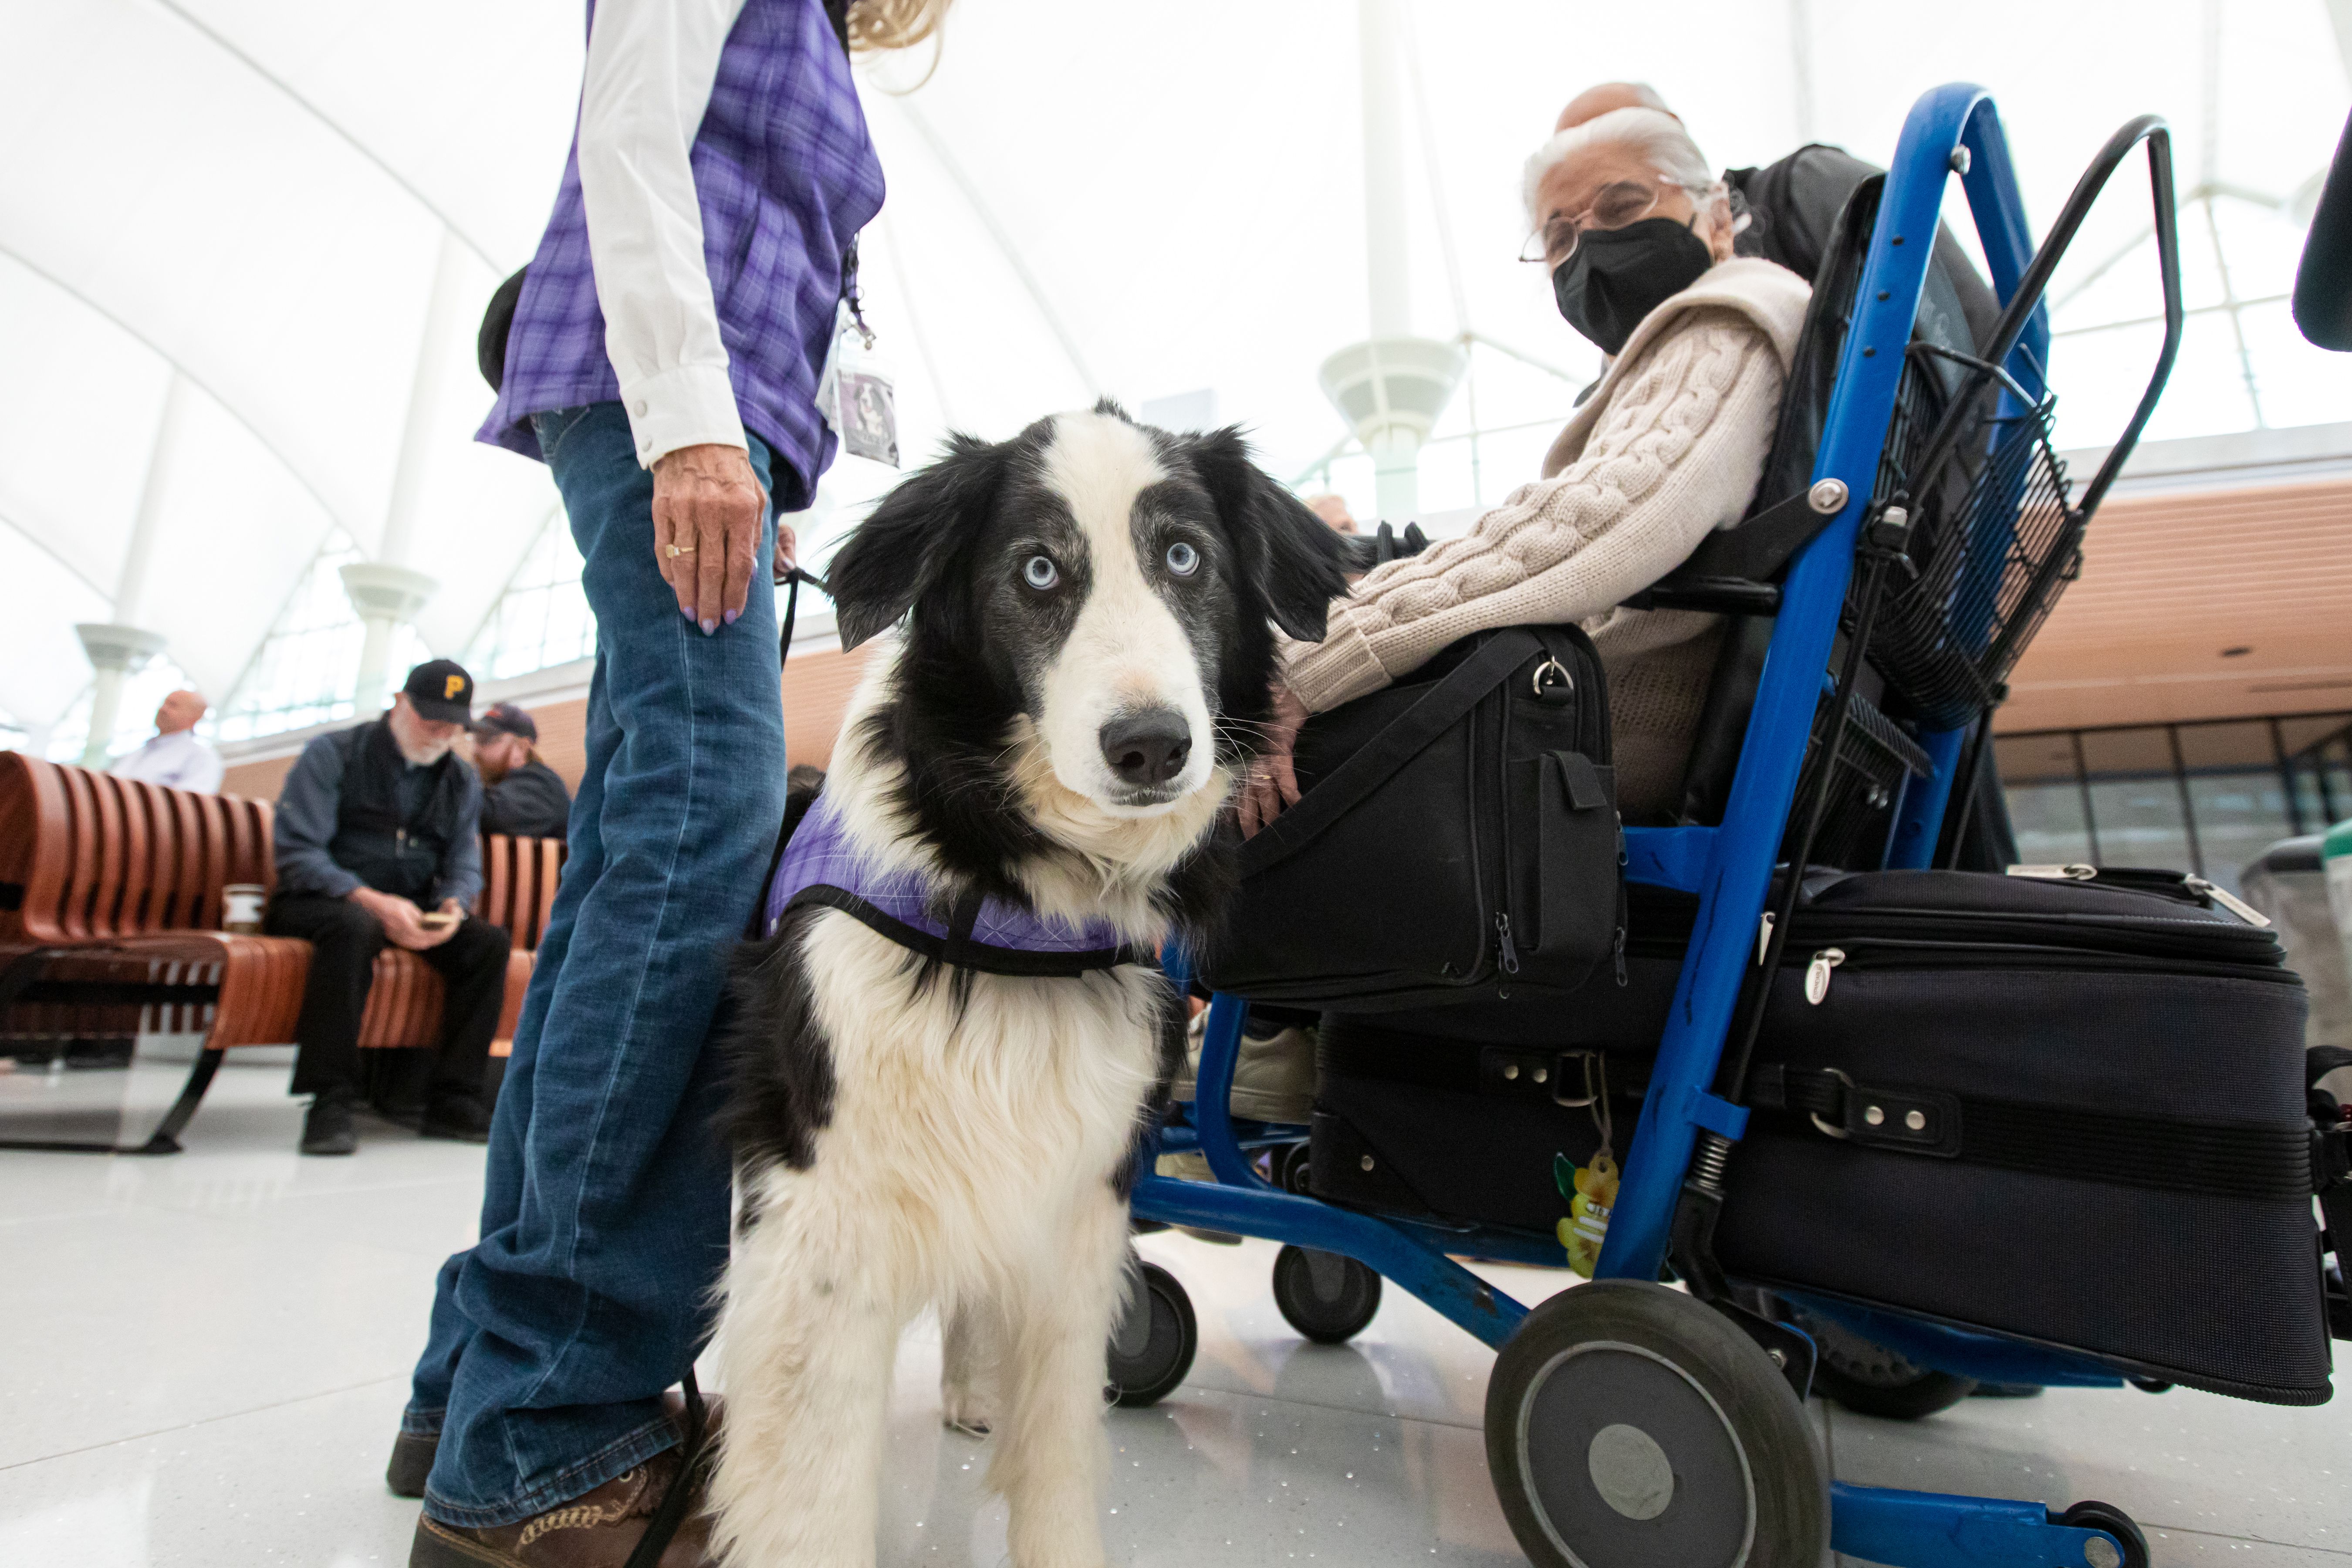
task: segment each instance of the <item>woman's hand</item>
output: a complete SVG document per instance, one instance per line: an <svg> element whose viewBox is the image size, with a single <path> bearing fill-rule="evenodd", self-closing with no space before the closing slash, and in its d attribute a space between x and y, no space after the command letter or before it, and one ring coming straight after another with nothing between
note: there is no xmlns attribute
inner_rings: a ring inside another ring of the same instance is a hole
<svg viewBox="0 0 2352 1568"><path fill-rule="evenodd" d="M652 507L657 566L677 597L681 613L709 635L723 624L732 625L744 607L769 499L741 447L698 444L670 451L654 465L655 493Z"/></svg>
<svg viewBox="0 0 2352 1568"><path fill-rule="evenodd" d="M1278 679L1270 689L1272 714L1266 726L1263 746L1252 767L1238 805L1239 821L1244 838L1252 836L1273 821L1286 805L1297 804L1301 796L1295 773L1293 753L1296 738L1308 714L1302 702Z"/></svg>

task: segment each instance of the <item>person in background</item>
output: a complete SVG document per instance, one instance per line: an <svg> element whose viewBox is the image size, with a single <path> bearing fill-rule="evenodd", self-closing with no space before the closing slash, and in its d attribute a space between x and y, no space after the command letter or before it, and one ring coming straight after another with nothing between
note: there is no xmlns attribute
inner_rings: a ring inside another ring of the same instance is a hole
<svg viewBox="0 0 2352 1568"><path fill-rule="evenodd" d="M208 710L206 700L192 689L178 689L167 695L155 714L156 735L112 764L110 772L118 776L163 786L202 793L216 793L224 777L224 763L217 751L194 734L194 728Z"/></svg>
<svg viewBox="0 0 2352 1568"><path fill-rule="evenodd" d="M730 1153L712 1128L722 1100L722 1066L706 1044L733 946L752 913L787 802L773 566L795 551L776 514L806 509L839 444L816 395L845 308L857 233L881 208L885 182L852 74L849 49L895 50L931 37L942 0L593 0L574 141L541 241L520 281L505 342L484 352L499 395L478 438L547 462L581 554L598 639L567 861L520 1019L494 1120L478 1243L445 1263L386 1478L395 1493L424 1498L410 1563L587 1568L624 1563L642 1542L664 1568L703 1562L709 1524L698 1510L664 1548L646 1542L656 1504L691 1479L663 1394L692 1369L730 1246Z"/></svg>
<svg viewBox="0 0 2352 1568"><path fill-rule="evenodd" d="M360 1032L379 953L388 944L412 951L440 973L446 985L443 1032L420 1130L424 1136L486 1142L490 1117L478 1098L502 1003L510 942L508 931L467 912L482 888L479 781L450 750L469 720L473 681L461 667L446 659L416 666L384 718L311 739L285 781L272 824L278 886L264 918L268 933L308 940L312 951L295 1035L299 1052L290 1092L312 1095L299 1146L306 1155L348 1155L356 1149Z"/></svg>
<svg viewBox="0 0 2352 1568"><path fill-rule="evenodd" d="M483 788L480 825L482 833L537 837L564 837L572 800L562 778L535 752L536 721L518 705L501 702L485 710L471 727L471 759L481 776Z"/></svg>
<svg viewBox="0 0 2352 1568"><path fill-rule="evenodd" d="M1319 518L1339 533L1354 536L1361 531L1351 514L1346 500L1336 493L1327 492L1307 499L1305 504Z"/></svg>

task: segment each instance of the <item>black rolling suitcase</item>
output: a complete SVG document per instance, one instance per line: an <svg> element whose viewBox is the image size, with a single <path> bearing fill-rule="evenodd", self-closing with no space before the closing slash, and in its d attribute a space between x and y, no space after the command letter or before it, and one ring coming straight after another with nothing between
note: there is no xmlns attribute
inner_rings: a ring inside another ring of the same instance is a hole
<svg viewBox="0 0 2352 1568"><path fill-rule="evenodd" d="M1754 1118L1731 1163L1717 1251L1735 1279L1847 1299L2093 1353L2134 1374L2268 1402L2304 1405L2328 1398L2329 1352L2314 1215L2315 1129L2306 1102L2304 991L2271 934L2174 873L2101 873L2092 879L1897 870L1812 876L1767 1012L1748 1096ZM1567 1210L1552 1177L1556 1154L1584 1164L1600 1141L1591 1097L1611 1108L1619 1158L1625 1154L1691 915L1689 901L1650 892L1633 908L1628 985L1601 975L1568 1004L1325 1017L1311 1160L1313 1191L1341 1204L1549 1232Z"/></svg>

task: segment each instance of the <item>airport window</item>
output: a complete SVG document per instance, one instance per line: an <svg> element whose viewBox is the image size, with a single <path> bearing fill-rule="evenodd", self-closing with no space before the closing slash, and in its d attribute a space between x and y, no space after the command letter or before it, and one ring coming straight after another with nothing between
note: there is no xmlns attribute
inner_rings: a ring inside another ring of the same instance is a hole
<svg viewBox="0 0 2352 1568"><path fill-rule="evenodd" d="M239 741L352 718L364 631L341 580L340 568L367 558L340 530L331 536L291 596L215 721L219 741ZM402 672L430 656L413 626L396 626L387 668Z"/></svg>
<svg viewBox="0 0 2352 1568"><path fill-rule="evenodd" d="M2279 838L2315 832L2352 814L2352 713L2011 734L1996 737L1995 748L2021 857L2025 862L2151 867L2193 871L2234 890L2242 869Z"/></svg>
<svg viewBox="0 0 2352 1568"><path fill-rule="evenodd" d="M478 680L502 679L593 656L596 647L596 626L581 582L584 564L560 509L551 514L465 655L464 661Z"/></svg>

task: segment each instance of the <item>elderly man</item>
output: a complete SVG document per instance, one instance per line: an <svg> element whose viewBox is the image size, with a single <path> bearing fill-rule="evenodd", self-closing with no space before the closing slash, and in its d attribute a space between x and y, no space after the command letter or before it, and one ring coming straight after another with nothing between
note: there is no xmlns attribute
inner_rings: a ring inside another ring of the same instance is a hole
<svg viewBox="0 0 2352 1568"><path fill-rule="evenodd" d="M471 758L484 783L480 828L483 832L537 837L564 837L572 801L562 780L536 752L537 728L532 716L514 703L499 703L486 710L471 728Z"/></svg>
<svg viewBox="0 0 2352 1568"><path fill-rule="evenodd" d="M155 714L156 735L113 764L110 770L115 775L160 785L202 793L217 793L224 775L224 763L217 751L195 736L193 729L208 710L205 699L192 689L178 689L166 696Z"/></svg>
<svg viewBox="0 0 2352 1568"><path fill-rule="evenodd" d="M452 660L434 660L415 667L384 718L310 740L284 784L273 825L278 888L264 921L268 933L310 941L312 952L296 1035L299 1050L291 1093L313 1095L299 1145L306 1155L346 1155L354 1152L359 1037L378 955L387 943L416 952L446 983L442 1034L421 1128L423 1136L486 1142L490 1117L478 1097L504 994L509 933L467 912L483 885L478 835L482 789L475 773L449 752L470 718L472 679Z"/></svg>

